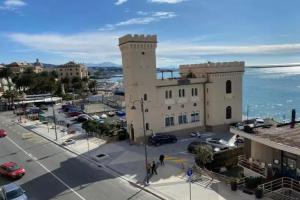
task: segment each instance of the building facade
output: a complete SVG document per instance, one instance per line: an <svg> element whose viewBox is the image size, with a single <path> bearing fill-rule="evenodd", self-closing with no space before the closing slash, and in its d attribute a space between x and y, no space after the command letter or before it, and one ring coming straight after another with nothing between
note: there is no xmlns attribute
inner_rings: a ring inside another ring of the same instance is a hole
<svg viewBox="0 0 300 200"><path fill-rule="evenodd" d="M139 141L143 138L143 122L142 113L144 114L146 134L157 133L166 133L171 132L175 134L182 134L197 130L208 130L215 131L228 129L228 124L242 120L242 81L244 70L244 62L212 63L189 65L180 65L180 71L181 77L168 79L157 79L156 72L156 55L157 39L156 35L145 36L143 35L125 35L119 39L119 45L122 55L125 95L126 116L128 131L132 140ZM145 109L141 110L142 105Z"/></svg>
<svg viewBox="0 0 300 200"><path fill-rule="evenodd" d="M272 120L265 120L264 124L259 124L258 127L255 123L245 125L247 126L254 127L253 132L241 127L232 127L230 132L243 137L245 141L244 146L244 157L239 161L239 165L244 168L245 174L253 176L274 177L280 177L282 176L289 177L300 180L300 125L296 123L293 127L289 124L280 124Z"/></svg>
<svg viewBox="0 0 300 200"><path fill-rule="evenodd" d="M30 69L34 71L32 72L38 73L42 72L44 68L42 63L39 62L39 59L36 59L36 62L32 64L31 63L23 62L14 62L7 65L5 66L11 69L13 73L23 73L26 69Z"/></svg>
<svg viewBox="0 0 300 200"><path fill-rule="evenodd" d="M74 62L68 62L68 63L61 65L60 65L53 69L57 72L58 76L59 79L68 78L71 80L72 78L77 77L81 79L85 77L88 77L88 71L85 65L76 63Z"/></svg>

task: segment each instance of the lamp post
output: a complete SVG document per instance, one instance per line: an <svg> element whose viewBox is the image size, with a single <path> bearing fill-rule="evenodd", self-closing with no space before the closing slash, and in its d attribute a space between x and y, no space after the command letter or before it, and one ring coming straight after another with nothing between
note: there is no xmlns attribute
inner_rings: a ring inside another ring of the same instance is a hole
<svg viewBox="0 0 300 200"><path fill-rule="evenodd" d="M147 168L148 162L148 157L147 146L146 142L147 144L146 133L145 123L144 108L144 101L142 97L140 100L137 100L133 101L133 105L131 109L134 110L137 108L134 105L134 103L139 101L141 105L142 120L143 126L143 130L144 142L144 146L145 162L145 166L146 178L146 182L147 186L149 182L148 176L148 172Z"/></svg>
<svg viewBox="0 0 300 200"><path fill-rule="evenodd" d="M59 139L57 138L57 134L56 119L56 115L55 113L54 102L51 94L51 102L52 100L51 104L52 102L53 116L54 122L55 136L55 140Z"/></svg>

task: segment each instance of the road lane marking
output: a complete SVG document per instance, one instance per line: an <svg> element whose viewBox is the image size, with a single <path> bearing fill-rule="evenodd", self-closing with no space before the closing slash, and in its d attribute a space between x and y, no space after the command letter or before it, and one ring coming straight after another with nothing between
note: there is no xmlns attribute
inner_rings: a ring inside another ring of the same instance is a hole
<svg viewBox="0 0 300 200"><path fill-rule="evenodd" d="M65 186L77 196L82 200L87 200L83 197L77 192L61 179L53 173L40 162L38 161L36 157L32 156L31 154L26 151L20 146L10 138L7 136L6 138L18 148L22 151L28 156L32 159L38 164L45 170L49 173L56 179Z"/></svg>

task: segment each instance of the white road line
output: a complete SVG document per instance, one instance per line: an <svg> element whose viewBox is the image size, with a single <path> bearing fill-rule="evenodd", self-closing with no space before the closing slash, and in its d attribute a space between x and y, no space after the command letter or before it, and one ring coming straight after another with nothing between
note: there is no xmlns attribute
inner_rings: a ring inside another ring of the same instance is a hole
<svg viewBox="0 0 300 200"><path fill-rule="evenodd" d="M10 138L7 135L6 138L18 148L22 151L28 156L32 159L44 169L48 172L56 179L65 186L76 195L82 200L87 200L83 197L77 192L67 184L61 179L53 173L41 163L36 159L38 158L36 158L29 153L27 152L21 147Z"/></svg>

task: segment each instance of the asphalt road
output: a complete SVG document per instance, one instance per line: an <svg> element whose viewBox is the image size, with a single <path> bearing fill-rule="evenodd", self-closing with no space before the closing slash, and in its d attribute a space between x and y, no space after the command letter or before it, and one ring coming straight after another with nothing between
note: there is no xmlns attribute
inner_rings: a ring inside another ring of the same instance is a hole
<svg viewBox="0 0 300 200"><path fill-rule="evenodd" d="M108 199L113 200L135 200L139 199L148 200L157 200L156 197L131 185L126 181L119 178L116 178L99 167L79 158L45 139L32 133L32 134L27 130L13 122L11 118L14 114L6 112L7 113L0 113L0 128L4 129L8 132L8 136L0 139L0 163L10 161L14 161L23 165L27 172L25 176L16 181L26 192L30 200L46 200L50 199L65 200L104 200ZM0 176L0 185L14 181ZM27 139L22 138L23 134L27 134Z"/></svg>

